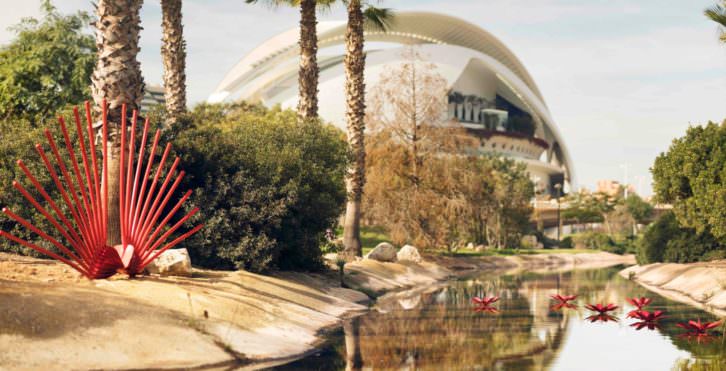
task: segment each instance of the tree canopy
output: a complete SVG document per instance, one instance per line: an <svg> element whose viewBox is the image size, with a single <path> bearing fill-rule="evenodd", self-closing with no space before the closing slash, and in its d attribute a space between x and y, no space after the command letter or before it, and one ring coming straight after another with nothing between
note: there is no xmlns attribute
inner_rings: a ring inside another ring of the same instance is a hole
<svg viewBox="0 0 726 371"><path fill-rule="evenodd" d="M0 118L23 117L36 124L50 117L67 105L78 104L89 97L90 89L90 78L96 57L96 49L94 39L85 29L91 20L89 15L84 12L68 15L62 15L47 0L42 4L43 15L41 19L26 18L12 28L16 34L15 40L0 49Z"/></svg>
<svg viewBox="0 0 726 371"><path fill-rule="evenodd" d="M726 238L726 187L724 183L726 179L726 120L720 125L710 122L706 125L690 127L684 137L675 139L667 152L663 153L656 158L653 168L654 189L658 201L673 204L675 214L678 221L682 226L692 228L700 232L709 231L716 237L722 239Z"/></svg>

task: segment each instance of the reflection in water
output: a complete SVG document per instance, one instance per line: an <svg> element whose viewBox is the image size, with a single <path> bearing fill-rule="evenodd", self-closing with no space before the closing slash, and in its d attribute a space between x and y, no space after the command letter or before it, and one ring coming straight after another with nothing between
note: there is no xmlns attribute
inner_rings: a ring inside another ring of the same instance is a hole
<svg viewBox="0 0 726 371"><path fill-rule="evenodd" d="M527 273L507 276L486 275L414 292L393 294L379 299L376 309L365 315L344 323L342 339L331 338L333 345L319 354L278 368L282 370L366 370L370 369L429 370L489 369L494 370L616 370L711 369L722 362L723 341L715 341L705 344L678 335L683 331L674 325L697 317L711 321L712 316L683 304L672 302L656 296L617 275L618 267L596 270L546 274ZM625 319L616 324L610 321L638 308L628 304L626 298L645 296L654 298L643 318ZM476 311L471 299L492 294L500 296L497 314ZM584 318L592 313L583 308L584 303L612 303L623 306L595 313L598 321L611 323L591 323ZM578 293L578 298L564 301L578 308L558 307L552 296ZM635 331L645 327L654 331Z"/></svg>

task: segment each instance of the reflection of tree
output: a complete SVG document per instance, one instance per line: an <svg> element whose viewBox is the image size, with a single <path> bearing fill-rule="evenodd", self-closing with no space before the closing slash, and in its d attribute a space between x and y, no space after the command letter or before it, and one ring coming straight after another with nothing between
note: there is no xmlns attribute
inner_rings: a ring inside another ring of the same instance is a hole
<svg viewBox="0 0 726 371"><path fill-rule="evenodd" d="M563 346L570 319L580 321L589 312L582 309L582 303L609 302L624 304L626 297L648 296L654 299L648 310L664 310L667 317L659 321L662 327L658 331L673 342L675 346L693 354L698 360L676 364L674 369L695 370L726 369L721 338L706 344L701 344L679 337L680 331L674 324L699 317L704 321L712 321L713 317L684 304L667 301L618 276L616 268L543 274L529 273L517 275L481 277L455 283L445 287L415 293L408 299L404 293L393 295L391 299L382 298L379 303L391 303L385 306L385 313L375 311L344 325L345 341L328 353L316 358L318 363L298 363L294 369L336 370L346 368L353 371L362 368L434 370L455 369L540 370L551 366ZM501 310L500 314L474 313L471 297L499 295L503 298L495 305ZM579 310L552 311L550 297L554 294L578 294ZM402 300L418 301L418 305L407 310L397 303ZM626 304L614 313L624 319L624 314L632 308ZM626 329L638 334L649 330ZM625 327L632 322L627 320Z"/></svg>
<svg viewBox="0 0 726 371"><path fill-rule="evenodd" d="M355 370L360 370L363 364L360 351L360 316L352 319L344 321L343 327L345 336L346 362L346 370L352 371Z"/></svg>

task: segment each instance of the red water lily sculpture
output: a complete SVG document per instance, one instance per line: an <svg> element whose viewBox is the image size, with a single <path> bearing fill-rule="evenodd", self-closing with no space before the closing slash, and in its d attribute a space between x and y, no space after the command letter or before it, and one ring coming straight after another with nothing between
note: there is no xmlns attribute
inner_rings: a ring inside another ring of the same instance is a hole
<svg viewBox="0 0 726 371"><path fill-rule="evenodd" d="M636 330L640 330L647 327L650 331L654 329L659 328L659 320L665 317L665 312L658 310L651 312L645 310L635 311L632 317L639 321L630 325L636 328Z"/></svg>
<svg viewBox="0 0 726 371"><path fill-rule="evenodd" d="M44 205L15 180L13 185L57 231L67 243L60 241L7 208L2 209L3 213L57 248L59 254L27 241L4 231L0 231L1 236L67 264L90 279L107 278L120 271L124 271L133 276L139 273L162 252L176 245L200 229L202 225L197 226L168 243L163 243L196 212L196 208L168 228L169 222L189 196L188 191L170 211L166 208L184 173L179 173L170 187L170 181L178 165L178 158L167 172L160 187L158 182L170 150L168 143L159 163L155 164L160 131L156 132L143 175L141 173L148 135L148 119L144 124L142 137L137 154L135 153L137 117L137 111L133 112L130 135L126 135L126 107L122 106L121 140L122 144L119 188L120 192L121 246L106 246L108 219L108 127L106 102L102 106L101 159L97 156L90 103L85 102L85 124L83 123L78 109L74 108L75 127L78 138L78 148L74 148L64 119L58 118L67 154L65 160L49 130L44 130L52 156L48 155L39 143L35 146L62 200L54 200L20 159L17 164L46 204ZM156 171L150 186L148 184L150 171L156 164ZM60 202L68 209L65 214L61 209Z"/></svg>
<svg viewBox="0 0 726 371"><path fill-rule="evenodd" d="M643 297L639 298L626 298L627 302L629 303L636 308L628 313L627 316L629 318L637 318L636 316L637 312L641 311L645 306L649 305L652 301L652 299Z"/></svg>
<svg viewBox="0 0 726 371"><path fill-rule="evenodd" d="M472 301L475 305L474 311L479 312L499 313L499 310L491 305L496 302L500 299L499 296L493 296L491 297L486 297L482 298L478 297L472 297Z"/></svg>
<svg viewBox="0 0 726 371"><path fill-rule="evenodd" d="M586 304L585 306L588 310L593 311L598 313L585 318L593 322L601 322L618 321L618 318L608 313L618 308L618 306L614 304L610 303L605 305L599 303L597 304Z"/></svg>
<svg viewBox="0 0 726 371"><path fill-rule="evenodd" d="M555 294L550 297L558 303L553 305L551 309L556 311L565 308L573 309L578 307L574 304L569 302L576 299L578 295L565 295Z"/></svg>
<svg viewBox="0 0 726 371"><path fill-rule="evenodd" d="M586 304L585 306L588 310L596 312L598 312L598 314L605 314L605 313L613 311L618 308L618 306L614 304L610 303L606 305L604 305L599 303L597 304Z"/></svg>
<svg viewBox="0 0 726 371"><path fill-rule="evenodd" d="M618 317L605 313L602 313L598 314L594 314L587 317L585 319L590 321L591 322L617 322L619 321Z"/></svg>
<svg viewBox="0 0 726 371"><path fill-rule="evenodd" d="M687 332L680 335L681 336L686 337L690 339L695 339L700 342L703 341L708 341L712 335L708 331L719 326L722 324L722 320L715 321L711 322L701 322L699 318L697 321L690 320L685 323L677 323L676 326L680 327L686 330Z"/></svg>

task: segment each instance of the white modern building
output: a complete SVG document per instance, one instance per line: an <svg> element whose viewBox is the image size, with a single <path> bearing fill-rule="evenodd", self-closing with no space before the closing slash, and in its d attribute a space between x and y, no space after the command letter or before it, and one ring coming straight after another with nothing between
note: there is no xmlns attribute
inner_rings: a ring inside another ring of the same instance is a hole
<svg viewBox="0 0 726 371"><path fill-rule="evenodd" d="M366 31L366 85L368 89L376 85L382 70L400 65L403 48L409 45L417 45L419 53L436 66L440 74L450 83L448 116L459 122L480 139L482 152L497 153L513 158L526 164L532 178L541 192L555 193L555 184L563 184L565 190L574 189L575 183L573 163L555 123L535 82L518 58L500 41L487 31L460 19L442 14L423 12L396 12L395 20L386 32L370 29ZM298 29L294 28L272 38L255 48L230 70L209 98L210 102L245 100L262 103L269 106L280 104L284 109L297 107ZM321 22L318 26L320 79L319 84L319 115L345 130L344 70L343 66L345 22Z"/></svg>

